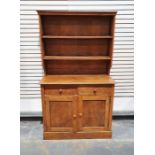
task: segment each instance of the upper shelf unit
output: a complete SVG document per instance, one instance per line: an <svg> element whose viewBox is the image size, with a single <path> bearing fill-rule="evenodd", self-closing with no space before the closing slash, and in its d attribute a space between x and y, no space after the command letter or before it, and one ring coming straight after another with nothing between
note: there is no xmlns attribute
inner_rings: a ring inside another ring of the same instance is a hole
<svg viewBox="0 0 155 155"><path fill-rule="evenodd" d="M83 74L109 74L112 61L112 57L114 37L114 30L115 18L116 12L66 12L38 11L39 16L40 28L40 36L42 56L43 65L45 74L60 75L65 74L69 75L78 74L82 75Z"/></svg>

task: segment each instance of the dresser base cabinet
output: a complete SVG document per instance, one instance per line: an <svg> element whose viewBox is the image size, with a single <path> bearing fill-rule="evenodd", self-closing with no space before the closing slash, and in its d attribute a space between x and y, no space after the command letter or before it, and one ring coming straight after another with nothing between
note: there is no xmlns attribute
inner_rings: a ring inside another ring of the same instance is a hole
<svg viewBox="0 0 155 155"><path fill-rule="evenodd" d="M61 84L55 85L51 85L43 84L41 85L42 91L42 99L43 113L44 135L44 139L58 139L93 138L111 138L112 136L111 125L112 127L112 112L113 104L112 100L114 92L114 84L106 85L59 85Z"/></svg>

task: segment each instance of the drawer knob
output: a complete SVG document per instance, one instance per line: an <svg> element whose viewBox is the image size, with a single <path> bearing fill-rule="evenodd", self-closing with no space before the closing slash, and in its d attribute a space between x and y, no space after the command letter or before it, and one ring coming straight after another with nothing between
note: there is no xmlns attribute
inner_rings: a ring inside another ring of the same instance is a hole
<svg viewBox="0 0 155 155"><path fill-rule="evenodd" d="M94 88L93 93L96 94L96 89L95 90Z"/></svg>
<svg viewBox="0 0 155 155"><path fill-rule="evenodd" d="M59 89L59 93L61 96L62 92L62 89Z"/></svg>
<svg viewBox="0 0 155 155"><path fill-rule="evenodd" d="M75 113L73 116L73 118L76 118L77 117Z"/></svg>
<svg viewBox="0 0 155 155"><path fill-rule="evenodd" d="M83 114L81 113L79 113L79 115L81 118Z"/></svg>

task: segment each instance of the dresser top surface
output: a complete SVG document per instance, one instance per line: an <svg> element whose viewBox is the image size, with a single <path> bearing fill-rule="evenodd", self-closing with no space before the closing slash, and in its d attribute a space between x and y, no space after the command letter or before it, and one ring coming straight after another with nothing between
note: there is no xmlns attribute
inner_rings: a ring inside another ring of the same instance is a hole
<svg viewBox="0 0 155 155"><path fill-rule="evenodd" d="M112 80L112 78L110 76L106 75L48 75L44 76L40 82L40 84L114 84L114 80Z"/></svg>

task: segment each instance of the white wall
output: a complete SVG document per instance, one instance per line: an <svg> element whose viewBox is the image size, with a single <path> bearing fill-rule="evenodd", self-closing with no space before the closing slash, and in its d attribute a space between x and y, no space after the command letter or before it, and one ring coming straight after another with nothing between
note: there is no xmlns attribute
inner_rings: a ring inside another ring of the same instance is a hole
<svg viewBox="0 0 155 155"><path fill-rule="evenodd" d="M134 85L134 37L134 11L133 0L117 0L83 1L55 1L43 0L45 1L37 0L34 1L30 0L21 0L21 9L20 13L21 29L21 116L41 116L41 104L40 93L39 80L42 78L43 74L41 63L39 40L39 33L38 16L36 10L74 10L95 11L114 10L118 11L116 18L116 27L115 34L113 66L112 65L111 74L112 78L115 80L116 84L115 90L114 109L114 114L128 114L133 115L133 107Z"/></svg>

